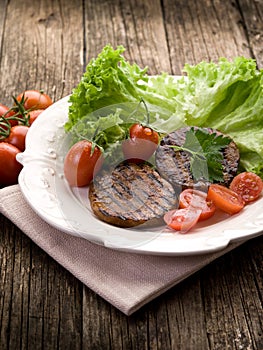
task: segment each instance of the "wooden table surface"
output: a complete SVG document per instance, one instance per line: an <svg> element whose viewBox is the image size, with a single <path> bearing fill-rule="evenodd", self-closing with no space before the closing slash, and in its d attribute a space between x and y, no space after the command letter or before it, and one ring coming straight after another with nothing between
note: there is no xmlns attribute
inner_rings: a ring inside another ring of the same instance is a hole
<svg viewBox="0 0 263 350"><path fill-rule="evenodd" d="M139 349L181 350L226 349L263 349L263 261L262 257L263 236L253 239L222 257L148 304L131 316L126 316L91 291L45 253L5 217L0 215L0 268L1 272L0 287L0 349ZM221 56L232 58L239 55L256 58L259 68L263 68L263 0L147 0L143 1L129 0L22 0L0 0L0 102L6 104L12 103L11 97L26 89L36 88L45 90L56 101L70 93L73 87L78 83L88 61L97 55L106 44L110 42L114 46L121 44L126 48L125 57L131 62L135 62L142 67L149 66L149 74L157 74L163 71L173 74L180 74L185 63L195 64L202 60L216 60Z"/></svg>

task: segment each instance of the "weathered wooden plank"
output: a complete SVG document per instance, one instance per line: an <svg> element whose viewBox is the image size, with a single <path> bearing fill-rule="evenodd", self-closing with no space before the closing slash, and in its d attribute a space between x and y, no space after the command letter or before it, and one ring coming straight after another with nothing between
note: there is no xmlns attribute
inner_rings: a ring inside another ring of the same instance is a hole
<svg viewBox="0 0 263 350"><path fill-rule="evenodd" d="M263 347L263 307L262 302L263 280L263 265L262 261L263 241L262 237L255 239L255 243L249 242L247 246L242 247L241 252L242 259L239 259L238 269L238 273L240 289L240 312L236 312L239 316L242 310L247 327L247 333L245 333L245 339L251 348L259 349ZM242 343L244 336L243 330L241 328L241 343ZM252 248L256 246L256 250ZM228 280L228 285L230 284Z"/></svg>
<svg viewBox="0 0 263 350"><path fill-rule="evenodd" d="M179 285L175 287L167 294L168 296L166 303L167 303L167 308L168 328L170 332L171 344L170 348L173 349L180 348L180 344L187 344L186 348L191 349L209 349L209 344L206 335L206 317L203 305L200 283L200 274L199 272Z"/></svg>
<svg viewBox="0 0 263 350"><path fill-rule="evenodd" d="M1 235L0 245L1 249L0 264L1 277L0 292L0 341L1 349L39 349L48 348L52 349L58 346L64 349L71 348L81 349L82 335L81 305L82 289L82 284L49 257L35 245L19 230L13 226L13 230L4 230ZM1 216L0 227L10 227L8 220Z"/></svg>
<svg viewBox="0 0 263 350"><path fill-rule="evenodd" d="M8 348L10 329L10 314L9 314L12 302L13 288L13 283L12 283L14 276L13 272L15 263L15 256L14 252L15 248L15 239L14 230L7 230L7 219L0 215L0 221L1 233L0 240L1 238L0 251L0 270L1 272L0 277L1 281L0 286L0 331L1 347Z"/></svg>
<svg viewBox="0 0 263 350"><path fill-rule="evenodd" d="M220 258L218 262L214 263L207 267L201 272L202 277L203 300L206 317L207 329L211 349L229 348L234 349L246 348L257 349L262 345L262 311L262 305L260 301L263 289L259 292L257 280L262 279L262 270L260 275L250 262L254 260L253 256L261 255L263 242L262 238L257 238L254 242L250 242L237 249L226 257ZM263 265L261 261L257 266Z"/></svg>
<svg viewBox="0 0 263 350"><path fill-rule="evenodd" d="M43 252L39 250L38 255L35 247L32 255L31 268L30 299L28 314L28 332L30 336L29 342L32 347L42 349L44 342L44 347L52 349L58 346L62 348L81 348L81 292L81 283L77 281L73 276L66 272L54 262Z"/></svg>
<svg viewBox="0 0 263 350"><path fill-rule="evenodd" d="M168 41L169 50L172 66L172 70L174 74L180 74L185 63L195 64L203 60L212 60L217 61L219 57L226 57L229 59L239 55L250 56L246 34L242 22L242 17L235 2L220 0L189 1L179 0L175 2L172 0L164 0L164 20Z"/></svg>
<svg viewBox="0 0 263 350"><path fill-rule="evenodd" d="M9 341L8 346L11 348L23 348L27 342L27 323L29 300L29 292L28 287L30 279L30 254L29 254L31 243L28 239L24 239L23 235L14 231L14 235L12 238L14 241L13 251L14 257L14 263L12 271L9 271L9 278L12 277L12 289L10 297L8 326L9 330L9 335L8 337Z"/></svg>
<svg viewBox="0 0 263 350"><path fill-rule="evenodd" d="M85 27L87 47L86 60L89 61L93 56L98 54L105 45L109 43L115 47L118 45L122 45L126 48L125 57L132 62L136 62L141 67L149 66L148 70L149 74L156 74L162 71L170 72L171 68L165 32L163 24L162 9L159 0L139 2L135 0L129 0L109 1L103 0L97 1L93 0L85 3Z"/></svg>
<svg viewBox="0 0 263 350"><path fill-rule="evenodd" d="M1 349L52 348L81 348L82 339L81 334L81 284L25 237L18 229L14 228L14 232L4 231L0 245L3 250L0 260L2 286L0 304L1 326ZM83 33L82 22L78 19L82 18L82 1L26 1L20 2L10 0L1 9L1 18L6 19L0 27L5 29L1 32L2 46L0 65L0 95L2 103L11 103L11 95L15 95L27 88L42 88L46 91L56 100L68 94L79 80L82 73ZM11 226L8 222L2 217L5 227Z"/></svg>
<svg viewBox="0 0 263 350"><path fill-rule="evenodd" d="M0 0L0 10L1 8L0 15L0 58L2 55L1 56L2 49L2 43L4 30L6 14L7 2L7 0Z"/></svg>
<svg viewBox="0 0 263 350"><path fill-rule="evenodd" d="M0 84L1 100L7 103L11 103L11 95L16 95L26 89L42 89L49 93L55 101L71 92L72 88L80 78L82 71L83 33L81 18L82 18L82 2L77 0L70 2L66 1L50 1L32 2L28 0L21 2L11 0L7 5L7 10L4 35L2 42L2 50L0 71L1 77ZM75 28L74 32L71 28Z"/></svg>
<svg viewBox="0 0 263 350"><path fill-rule="evenodd" d="M83 350L90 349L103 349L108 347L111 342L111 330L110 305L106 304L103 300L94 293L89 290L88 288L84 287L83 290L82 316L83 338Z"/></svg>
<svg viewBox="0 0 263 350"><path fill-rule="evenodd" d="M240 9L242 16L245 28L252 57L255 57L259 68L263 68L263 2L259 0L240 0L239 3Z"/></svg>

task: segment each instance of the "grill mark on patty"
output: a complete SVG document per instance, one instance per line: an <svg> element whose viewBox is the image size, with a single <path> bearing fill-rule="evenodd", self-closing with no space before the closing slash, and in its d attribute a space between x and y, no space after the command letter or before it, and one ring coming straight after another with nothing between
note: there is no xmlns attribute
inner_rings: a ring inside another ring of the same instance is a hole
<svg viewBox="0 0 263 350"><path fill-rule="evenodd" d="M138 225L153 219L162 217L164 213L173 208L177 207L177 197L173 188L166 180L162 179L158 173L150 166L146 163L141 165L130 163L122 163L115 168L112 172L105 172L98 175L90 186L89 196L92 209L97 216L104 221L122 227L130 227Z"/></svg>
<svg viewBox="0 0 263 350"><path fill-rule="evenodd" d="M123 178L127 181L131 178L136 181L140 182L139 190L139 193L134 192L130 191L127 186L125 186L128 191L131 195L132 199L136 199L142 203L143 204L145 203L140 197L138 194L143 192L143 198L147 198L149 195L147 189L148 186L153 185L158 185L160 189L161 187L162 189L162 184L160 180L159 179L159 173L157 177L156 175L158 174L153 172L149 173L143 169L137 166L132 168L128 163L125 168L130 171L129 173L125 172L122 173L120 177L120 181L123 181L122 177ZM154 197L151 202L153 204L159 205L159 202L157 202ZM144 176L148 177L149 181L144 181ZM166 198L160 198L162 199L169 203L169 200L166 200ZM121 197L124 193L118 193ZM114 173L114 179L116 182L116 178Z"/></svg>
<svg viewBox="0 0 263 350"><path fill-rule="evenodd" d="M129 185L129 179L135 180L135 179L139 178L139 174L136 174L127 164L126 169L123 165L122 169L129 170L130 170L130 172L127 177L125 172L117 171L112 173L112 187L116 190L116 184L121 184L122 190L122 191L115 191L117 192L120 199L123 200L123 197L128 200L132 200L136 202L130 202L129 205L130 205L132 209L136 209L139 205L143 205L144 201L132 191L130 187L126 185L123 184L128 182ZM142 188L140 188L140 189L142 193Z"/></svg>
<svg viewBox="0 0 263 350"><path fill-rule="evenodd" d="M151 172L148 172L144 170L143 173L149 179L149 183L148 181L144 181L144 177L142 176L141 175L141 171L137 172L133 170L136 176L141 180L140 185L140 192L144 192L145 196L149 196L147 189L150 185L157 186L156 190L158 191L158 186L160 190L163 190L163 186L160 175L155 171ZM157 208L160 204L160 201L155 201L156 191L151 197L151 202L152 204L156 204ZM172 203L169 199L169 196L165 197L161 196L158 200L165 201L167 206L168 205Z"/></svg>
<svg viewBox="0 0 263 350"><path fill-rule="evenodd" d="M185 141L185 136L190 127L186 127L178 130L167 135L162 139L156 151L156 165L157 169L162 176L174 186L181 189L192 187L202 188L207 187L210 183L201 181L195 182L190 169L190 156L184 151L175 151L168 145L173 145L182 146ZM239 151L233 140L222 152L223 156L222 166L223 164L223 172L224 184L228 185L230 183L237 172L239 161ZM223 134L218 131L210 128L202 128L211 132L215 132L218 134Z"/></svg>

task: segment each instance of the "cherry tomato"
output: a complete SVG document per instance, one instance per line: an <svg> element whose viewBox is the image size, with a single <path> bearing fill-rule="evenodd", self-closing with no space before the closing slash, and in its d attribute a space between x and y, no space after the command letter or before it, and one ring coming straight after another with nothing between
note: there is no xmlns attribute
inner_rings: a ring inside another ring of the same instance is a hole
<svg viewBox="0 0 263 350"><path fill-rule="evenodd" d="M260 195L263 189L263 182L261 178L257 175L251 172L243 172L234 177L230 185L230 189L237 193L241 196L245 203L247 203L256 200Z"/></svg>
<svg viewBox="0 0 263 350"><path fill-rule="evenodd" d="M151 129L150 127L139 124L133 124L130 128L129 132L130 138L122 142L122 148L125 159L128 159L133 162L138 163L149 159L157 148L159 140L159 136L157 132Z"/></svg>
<svg viewBox="0 0 263 350"><path fill-rule="evenodd" d="M22 166L16 159L16 155L21 152L18 148L8 143L4 142L0 142L0 184L3 185L11 185L16 184L18 180L18 176L22 168Z"/></svg>
<svg viewBox="0 0 263 350"><path fill-rule="evenodd" d="M122 143L122 149L125 159L129 160L135 163L140 163L144 161L148 160L155 151L157 147L157 145L149 140L137 138L131 138L124 140Z"/></svg>
<svg viewBox="0 0 263 350"><path fill-rule="evenodd" d="M50 96L40 91L36 90L28 90L18 95L16 99L19 102L21 102L24 95L24 103L23 103L25 110L40 109L45 109L50 106L53 102L50 97Z"/></svg>
<svg viewBox="0 0 263 350"><path fill-rule="evenodd" d="M207 198L212 201L213 201L216 206L227 213L231 215L237 213L243 208L245 204L243 200L240 195L228 188L224 186L217 184L211 184L208 191Z"/></svg>
<svg viewBox="0 0 263 350"><path fill-rule="evenodd" d="M216 208L215 204L210 200L207 199L207 194L204 192L198 190L190 189L186 189L180 193L179 200L179 207L183 209L188 208L194 208L202 210L199 219L199 221L205 220L209 218L214 215Z"/></svg>
<svg viewBox="0 0 263 350"><path fill-rule="evenodd" d="M33 110L29 112L29 125L31 126L33 123L44 110L45 109L36 109L38 110Z"/></svg>
<svg viewBox="0 0 263 350"><path fill-rule="evenodd" d="M144 139L150 141L157 145L158 145L159 140L159 136L157 132L151 129L150 127L141 125L142 124L135 124L131 126L129 132L131 140L132 139L137 139L135 138Z"/></svg>
<svg viewBox="0 0 263 350"><path fill-rule="evenodd" d="M93 145L92 142L86 140L82 140L73 145L68 152L65 158L64 163L64 171L65 177L68 182L70 186L76 186L80 187L89 185L93 178L96 173L98 172L102 165L103 161L101 150L96 145L92 154L92 149Z"/></svg>
<svg viewBox="0 0 263 350"><path fill-rule="evenodd" d="M178 209L172 210L168 212L164 215L164 220L169 227L177 231L180 231L181 233L185 233L191 229L198 221L201 213L200 209L193 208L189 209L190 208L186 209Z"/></svg>
<svg viewBox="0 0 263 350"><path fill-rule="evenodd" d="M15 112L11 110L6 106L2 104L0 104L0 118L1 116L5 118L6 118L6 119L11 117L14 116ZM9 119L8 120L11 126L17 125L19 123L15 120Z"/></svg>
<svg viewBox="0 0 263 350"><path fill-rule="evenodd" d="M5 139L5 142L7 142L17 147L20 151L24 151L25 149L25 141L27 133L29 129L30 128L24 125L16 125L11 128L9 136Z"/></svg>

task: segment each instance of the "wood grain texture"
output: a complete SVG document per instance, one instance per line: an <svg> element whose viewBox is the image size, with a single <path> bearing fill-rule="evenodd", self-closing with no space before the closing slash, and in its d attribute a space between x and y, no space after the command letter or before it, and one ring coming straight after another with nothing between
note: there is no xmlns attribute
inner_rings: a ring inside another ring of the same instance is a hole
<svg viewBox="0 0 263 350"><path fill-rule="evenodd" d="M245 27L248 40L248 45L250 49L251 55L252 57L256 58L259 69L263 67L263 48L262 44L263 38L263 4L261 0L256 1L244 0L240 0L239 3L240 9L242 13L242 19Z"/></svg>
<svg viewBox="0 0 263 350"><path fill-rule="evenodd" d="M1 7L0 16L0 57L2 57L2 42L4 29L5 21L6 14L7 0L0 0L0 9Z"/></svg>
<svg viewBox="0 0 263 350"><path fill-rule="evenodd" d="M125 57L132 62L135 62L142 67L149 66L148 74L156 74L162 71L170 72L171 70L165 31L163 21L161 4L159 0L147 1L125 0L113 1L115 0L107 1L100 0L98 1L89 1L85 3L85 27L87 52L86 57L87 62L95 54L99 53L104 46L109 43L115 47L122 44L126 49ZM100 12L101 16L95 16Z"/></svg>
<svg viewBox="0 0 263 350"><path fill-rule="evenodd" d="M10 95L15 95L26 89L42 89L48 93L55 101L71 92L72 86L78 82L82 73L83 49L83 30L82 21L79 20L79 14L81 17L82 1L34 1L28 0L22 1L10 0L6 6L6 15L3 19L4 23L0 28L4 27L2 38L1 65L1 76L0 85L1 97L4 103L11 103Z"/></svg>
<svg viewBox="0 0 263 350"><path fill-rule="evenodd" d="M220 258L218 263L214 270L207 268L209 282L203 285L204 305L206 312L210 345L212 349L231 348L260 349L262 346L262 304L260 300L260 295L262 292L262 263L258 264L259 269L252 278L251 274L253 267L260 255L262 260L262 238L254 240L258 244L257 248L253 247L253 241L243 245L234 253L229 255L229 259Z"/></svg>
<svg viewBox="0 0 263 350"><path fill-rule="evenodd" d="M5 217L0 216L0 349L88 349L189 350L241 349L252 350L263 349L263 310L262 301L263 281L263 237L255 238L217 260L128 317L117 310L81 283L33 243ZM114 47L120 44L126 47L125 55L130 61L149 68L149 74L156 74L163 71L180 75L185 62L193 64L203 60L217 60L221 55L230 58L240 55L256 58L259 68L263 63L262 52L263 44L262 25L263 3L258 0L204 0L196 1L170 0L154 1L118 0L54 0L37 1L0 0L0 102L9 104L12 96L27 88L43 88L56 100L70 93L73 87L77 84L88 61L99 53L103 46L110 42Z"/></svg>
<svg viewBox="0 0 263 350"><path fill-rule="evenodd" d="M165 23L170 56L172 64L172 70L174 74L180 74L186 62L190 64L195 64L203 60L209 61L210 60L217 61L219 57L226 57L229 59L239 55L250 57L250 50L248 46L247 37L238 5L236 1L213 0L197 1L191 0L186 2L183 0L176 1L170 0L164 0L164 23Z"/></svg>

